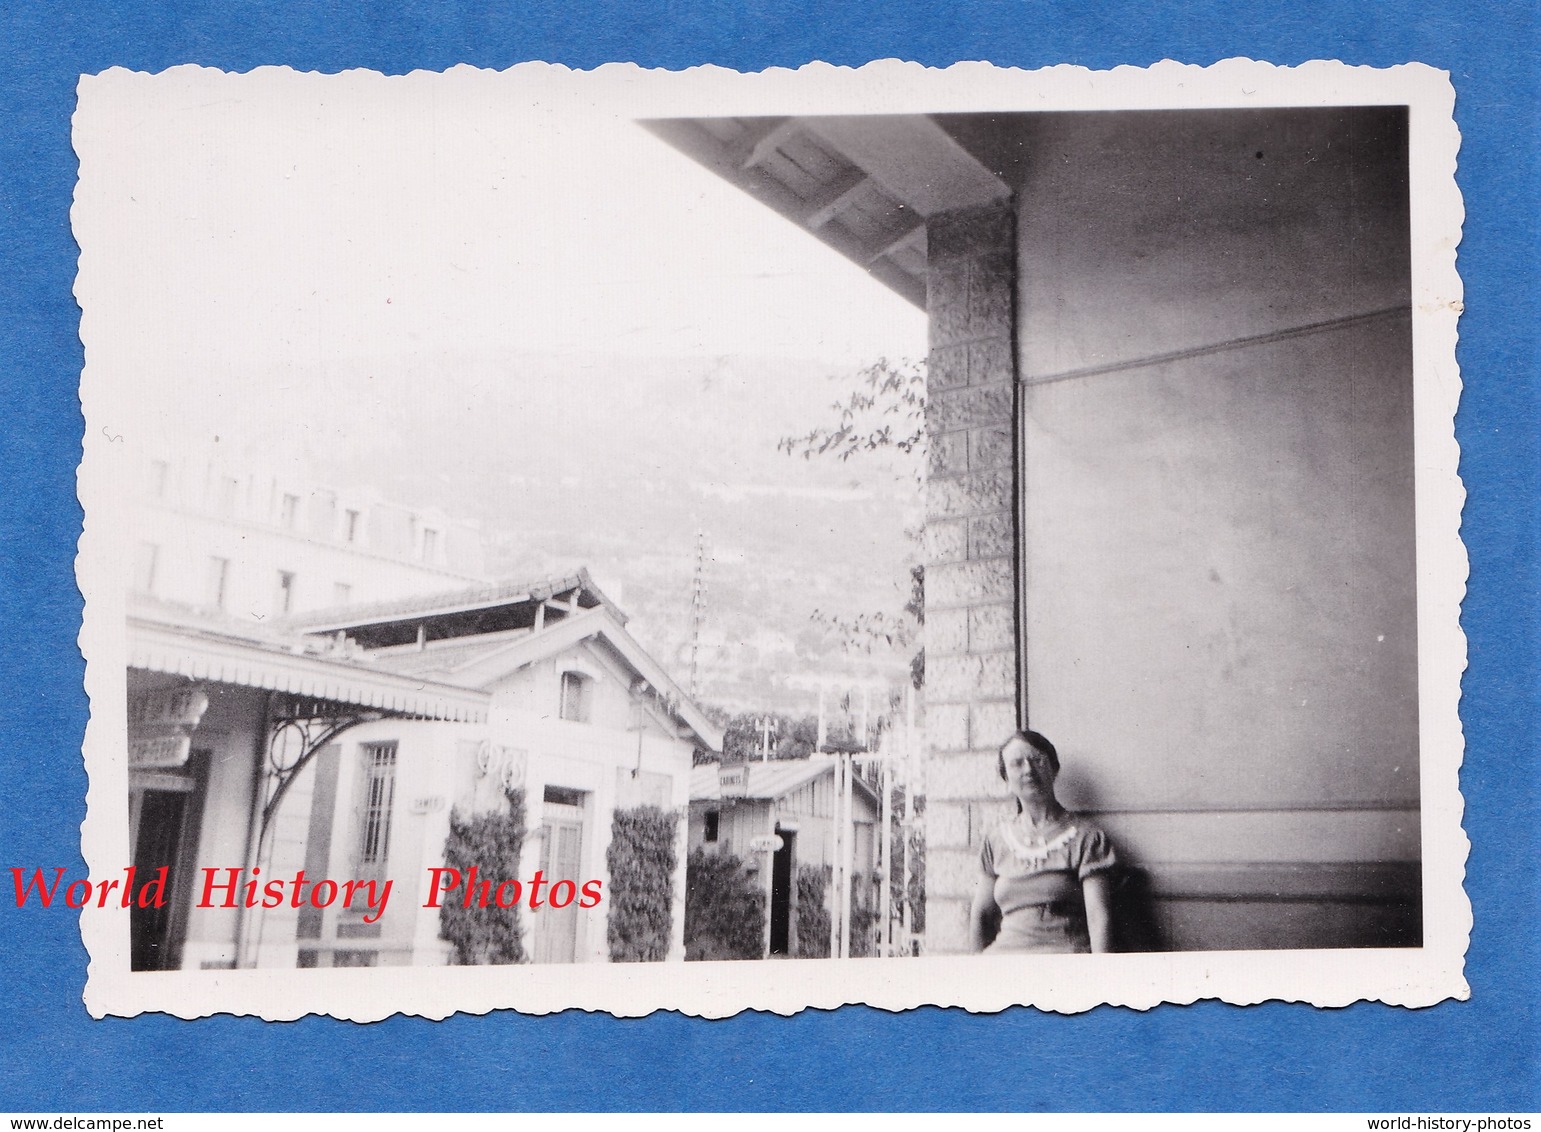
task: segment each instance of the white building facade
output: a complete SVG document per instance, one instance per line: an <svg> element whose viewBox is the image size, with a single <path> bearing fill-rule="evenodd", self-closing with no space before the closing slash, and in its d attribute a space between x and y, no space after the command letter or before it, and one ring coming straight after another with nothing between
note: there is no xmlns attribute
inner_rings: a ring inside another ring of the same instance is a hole
<svg viewBox="0 0 1541 1132"><path fill-rule="evenodd" d="M375 493L318 486L276 472L255 470L215 446L141 456L131 495L131 590L137 594L242 618L267 619L319 609L453 589L484 580L481 532L475 525L432 509L413 509L387 501Z"/></svg>
<svg viewBox="0 0 1541 1132"><path fill-rule="evenodd" d="M500 897L517 907L520 958L539 963L606 962L628 951L614 939L611 854L620 815L644 814L672 829L669 844L650 863L664 869L666 937L648 957L682 960L690 770L696 750L720 749L721 735L625 630L624 617L582 574L543 585L483 588L300 620L313 640L348 639L349 647L381 673L459 689L483 699L486 718L467 722L395 717L360 723L314 754L270 820L259 863L265 876L372 880L392 885L384 906L338 901L325 908L274 908L258 912L250 963L265 967L440 965L468 961L445 934L443 904ZM522 850L497 876L483 863L475 877L446 861L456 826L487 817L518 821Z"/></svg>

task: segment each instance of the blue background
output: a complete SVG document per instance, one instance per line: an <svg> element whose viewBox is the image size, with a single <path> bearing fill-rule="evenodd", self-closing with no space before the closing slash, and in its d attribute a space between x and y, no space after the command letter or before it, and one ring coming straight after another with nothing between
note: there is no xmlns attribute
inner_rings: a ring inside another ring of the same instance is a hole
<svg viewBox="0 0 1541 1132"><path fill-rule="evenodd" d="M1469 214L1458 262L1467 289L1459 355L1466 387L1457 424L1468 496L1463 530L1473 565L1463 620L1471 651L1462 707L1468 746L1462 782L1472 843L1468 880L1476 925L1467 962L1472 1000L1416 1011L1365 1005L1326 1011L1284 1004L1095 1011L1072 1019L1021 1010L986 1017L929 1009L896 1016L860 1008L704 1022L663 1014L631 1022L574 1014L537 1020L506 1013L431 1023L402 1018L367 1026L312 1019L286 1025L227 1018L188 1023L160 1017L92 1022L80 1003L86 960L73 915L5 907L0 1110L819 1108L1211 1109L1493 1111L1541 1108L1538 1032L1536 691L1538 42L1536 6L1340 2L1311 9L1270 0L1090 5L1046 2L865 4L611 0L607 2L218 4L171 0L141 7L101 0L0 12L0 393L0 535L1 539L0 864L82 867L77 843L86 783L78 753L87 711L75 638L82 609L71 566L81 521L73 484L82 427L75 390L83 359L71 290L77 258L67 215L77 169L69 135L76 75L118 65L151 72L189 61L238 71L273 62L321 72L360 67L392 72L545 59L583 68L618 59L669 69L709 62L746 70L897 56L939 66L980 57L1010 66L1147 64L1168 57L1201 64L1241 54L1287 64L1325 57L1381 67L1415 59L1452 71L1462 138L1459 177Z"/></svg>

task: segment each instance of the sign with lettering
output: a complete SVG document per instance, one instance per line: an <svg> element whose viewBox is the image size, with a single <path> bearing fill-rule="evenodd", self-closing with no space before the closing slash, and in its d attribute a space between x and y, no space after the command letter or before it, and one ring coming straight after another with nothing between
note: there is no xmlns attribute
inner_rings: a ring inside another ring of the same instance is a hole
<svg viewBox="0 0 1541 1132"><path fill-rule="evenodd" d="M733 764L719 764L718 777L720 795L724 797L741 797L746 795L748 787L749 767L748 763L737 763Z"/></svg>
<svg viewBox="0 0 1541 1132"><path fill-rule="evenodd" d="M445 807L445 797L437 795L423 796L412 799L410 806L411 812L415 814L428 814L440 812Z"/></svg>
<svg viewBox="0 0 1541 1132"><path fill-rule="evenodd" d="M749 847L751 852L760 853L768 852L772 853L780 851L784 846L783 838L775 834L758 835L750 840Z"/></svg>
<svg viewBox="0 0 1541 1132"><path fill-rule="evenodd" d="M155 737L131 739L128 744L129 767L138 769L155 768L172 768L184 766L190 756L191 738L185 735L163 735Z"/></svg>
<svg viewBox="0 0 1541 1132"><path fill-rule="evenodd" d="M182 687L134 696L129 701L128 720L130 728L135 730L172 727L182 727L191 730L197 727L210 702L207 692L198 687Z"/></svg>

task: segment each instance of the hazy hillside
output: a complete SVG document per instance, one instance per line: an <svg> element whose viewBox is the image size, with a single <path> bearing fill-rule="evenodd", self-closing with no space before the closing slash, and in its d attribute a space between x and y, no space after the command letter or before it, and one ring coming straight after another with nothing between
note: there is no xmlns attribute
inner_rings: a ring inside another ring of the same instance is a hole
<svg viewBox="0 0 1541 1132"><path fill-rule="evenodd" d="M532 357L355 363L329 374L327 388L356 388L371 410L349 428L345 443L310 444L318 474L344 482L369 482L405 503L438 506L482 523L491 571L504 576L540 576L586 565L632 616L632 631L684 682L687 677L691 587L697 531L706 535L707 614L700 665L703 698L734 707L808 708L814 697L798 679L835 672L887 672L902 680L908 653L852 657L812 619L815 610L897 614L908 594L907 563L915 549L905 530L919 524L919 494L909 462L895 454L841 462L788 456L776 449L779 438L831 420L830 404L853 388L854 375L778 359L623 360Z"/></svg>

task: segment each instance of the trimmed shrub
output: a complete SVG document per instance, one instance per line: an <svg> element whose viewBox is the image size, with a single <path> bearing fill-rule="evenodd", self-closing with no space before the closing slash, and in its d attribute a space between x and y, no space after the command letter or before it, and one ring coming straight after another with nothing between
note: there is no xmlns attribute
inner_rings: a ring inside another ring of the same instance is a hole
<svg viewBox="0 0 1541 1132"><path fill-rule="evenodd" d="M881 916L876 905L876 878L855 877L851 889L849 940L849 956L853 958L875 955L875 929Z"/></svg>
<svg viewBox="0 0 1541 1132"><path fill-rule="evenodd" d="M832 872L829 866L799 864L797 872L797 938L796 957L801 958L828 958L831 954L831 917L826 901Z"/></svg>
<svg viewBox="0 0 1541 1132"><path fill-rule="evenodd" d="M677 860L674 847L679 815L650 805L615 811L610 845L606 857L609 878L607 933L611 961L618 962L661 961L667 957L672 929L673 876Z"/></svg>
<svg viewBox="0 0 1541 1132"><path fill-rule="evenodd" d="M766 913L765 891L747 876L738 857L726 854L709 854L697 847L687 858L687 890L685 916L686 960L760 959L763 954L763 931Z"/></svg>
<svg viewBox="0 0 1541 1132"><path fill-rule="evenodd" d="M492 811L464 819L457 810L450 816L450 833L445 842L445 865L467 876L474 865L482 878L517 878L525 833L525 809L523 789L506 790L507 811ZM502 909L495 905L466 907L461 899L449 898L440 907L440 937L454 946L456 965L514 964L525 961L518 905Z"/></svg>
<svg viewBox="0 0 1541 1132"><path fill-rule="evenodd" d="M911 875L909 889L903 896L909 902L911 931L917 934L924 934L926 927L926 904L925 900L926 870L926 846L924 828L911 830L910 837L910 851ZM916 798L917 805L923 805L924 798Z"/></svg>

